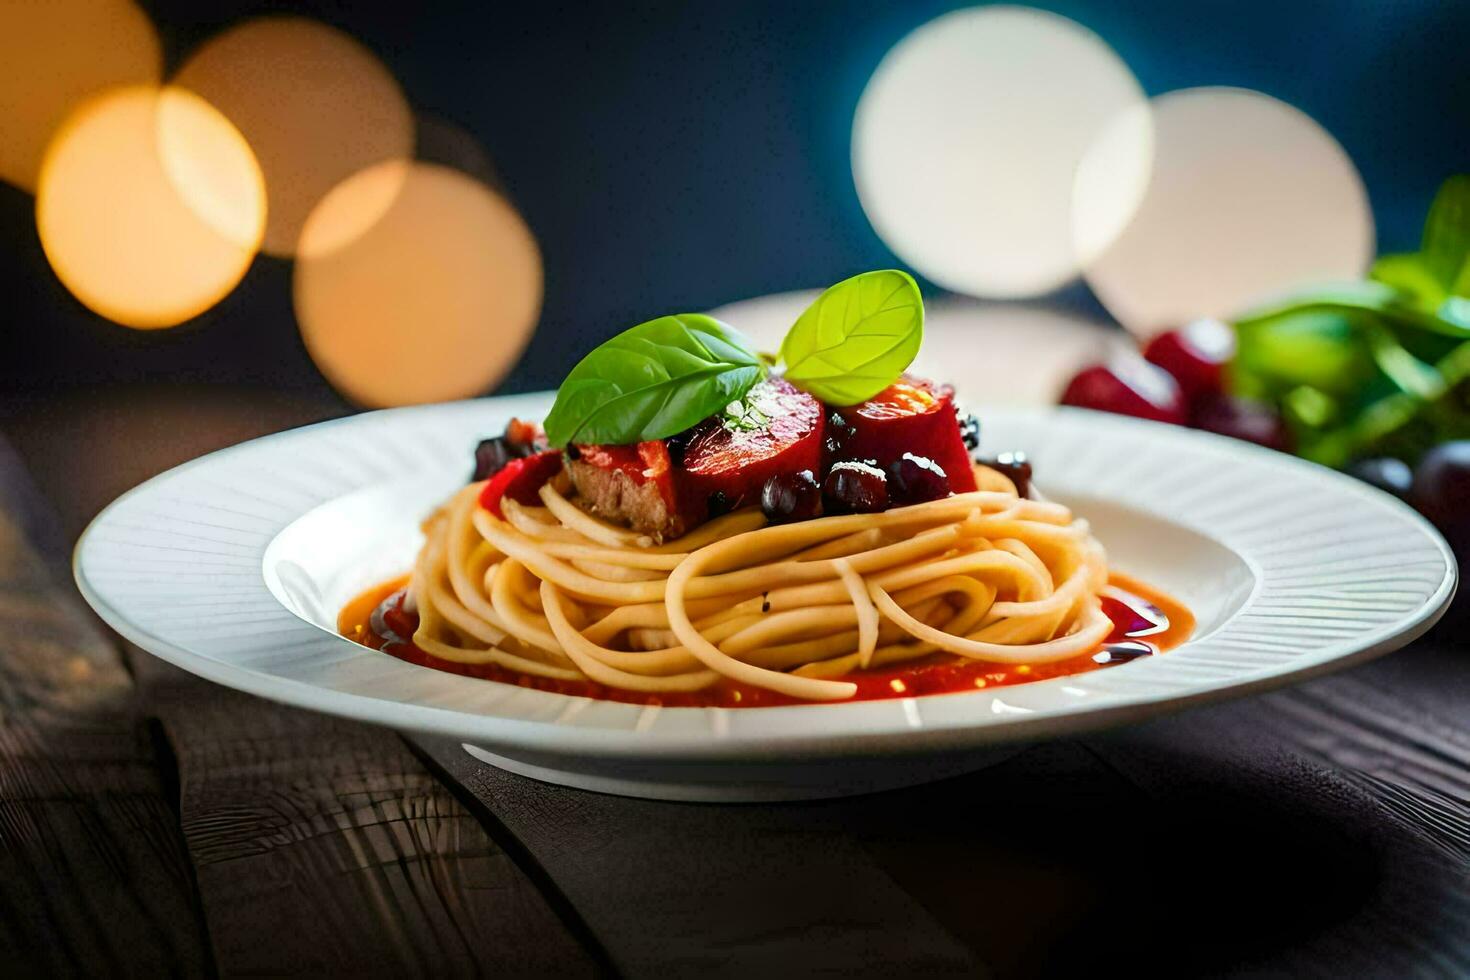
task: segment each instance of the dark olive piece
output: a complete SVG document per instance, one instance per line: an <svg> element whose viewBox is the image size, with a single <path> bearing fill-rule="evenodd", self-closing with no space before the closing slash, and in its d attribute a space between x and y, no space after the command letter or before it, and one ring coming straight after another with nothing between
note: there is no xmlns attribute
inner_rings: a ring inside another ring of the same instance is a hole
<svg viewBox="0 0 1470 980"><path fill-rule="evenodd" d="M710 494L707 500L708 518L713 519L728 513L733 509L733 504L724 491L717 490Z"/></svg>
<svg viewBox="0 0 1470 980"><path fill-rule="evenodd" d="M834 514L849 513L872 513L884 511L888 505L888 492L887 481L883 471L868 463L853 461L842 461L833 465L823 483L823 505L825 512Z"/></svg>
<svg viewBox="0 0 1470 980"><path fill-rule="evenodd" d="M888 475L890 494L896 503L915 504L942 498L950 495L950 482L943 468L929 458L906 453L888 467Z"/></svg>
<svg viewBox="0 0 1470 980"><path fill-rule="evenodd" d="M1016 487L1018 495L1022 497L1029 497L1032 477L1032 467L1024 451L1002 452L992 460L982 461L985 465L1002 473L1012 480Z"/></svg>
<svg viewBox="0 0 1470 980"><path fill-rule="evenodd" d="M837 439L839 443L846 440L855 432L855 427L839 412L835 410L829 412L826 421L827 428L831 436Z"/></svg>
<svg viewBox="0 0 1470 980"><path fill-rule="evenodd" d="M824 435L822 445L823 453L822 457L824 468L843 457L846 444L856 430L841 413L835 410L830 410L826 418Z"/></svg>
<svg viewBox="0 0 1470 980"><path fill-rule="evenodd" d="M807 520L820 515L822 491L810 469L792 473L781 473L770 476L763 487L761 497L762 511L770 522L779 523Z"/></svg>
<svg viewBox="0 0 1470 980"><path fill-rule="evenodd" d="M573 443L569 443L565 449L565 454L567 458L573 461L579 460L581 456L581 452L577 445Z"/></svg>
<svg viewBox="0 0 1470 980"><path fill-rule="evenodd" d="M501 436L483 440L477 446L474 453L474 469L469 482L476 482L487 479L500 471L516 456L512 451L505 438Z"/></svg>
<svg viewBox="0 0 1470 980"><path fill-rule="evenodd" d="M977 417L972 413L965 412L957 403L955 409L956 417L965 447L972 453L978 450L980 439L980 423Z"/></svg>
<svg viewBox="0 0 1470 980"><path fill-rule="evenodd" d="M682 468L685 463L687 451L696 433L698 426L693 426L665 439L665 444L673 466Z"/></svg>

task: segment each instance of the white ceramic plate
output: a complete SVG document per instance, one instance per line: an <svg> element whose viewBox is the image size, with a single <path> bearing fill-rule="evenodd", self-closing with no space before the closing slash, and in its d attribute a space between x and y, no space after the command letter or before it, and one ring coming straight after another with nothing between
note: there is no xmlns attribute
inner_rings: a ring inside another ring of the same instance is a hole
<svg viewBox="0 0 1470 980"><path fill-rule="evenodd" d="M1408 507L1345 477L1285 456L1198 432L1072 409L981 411L986 450L1025 449L1045 491L1090 519L1114 566L1165 588L1190 604L1200 620L1195 638L1167 654L1073 677L968 693L889 701L747 709L641 707L559 695L438 672L361 647L333 633L337 610L358 591L405 570L419 545L419 519L465 480L477 439L501 431L509 416L540 418L551 397L533 395L377 412L287 432L215 453L161 475L123 496L98 516L78 544L74 566L81 592L111 627L150 652L210 680L286 703L405 729L453 736L481 759L539 778L597 790L680 799L762 799L824 796L912 783L977 768L1015 744L1140 719L1199 703L1274 687L1396 649L1429 627L1452 596L1457 572L1444 541Z"/></svg>

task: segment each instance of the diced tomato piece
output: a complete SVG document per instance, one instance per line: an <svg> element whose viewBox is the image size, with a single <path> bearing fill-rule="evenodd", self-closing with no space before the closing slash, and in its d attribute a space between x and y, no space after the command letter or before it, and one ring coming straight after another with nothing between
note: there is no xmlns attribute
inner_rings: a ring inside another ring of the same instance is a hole
<svg viewBox="0 0 1470 980"><path fill-rule="evenodd" d="M976 490L969 453L965 445L954 407L952 387L905 374L899 380L866 402L837 410L847 425L846 432L836 432L836 459L875 461L884 470L907 453L928 458L945 470L952 492L961 493Z"/></svg>
<svg viewBox="0 0 1470 980"><path fill-rule="evenodd" d="M671 458L665 440L653 440L639 443L636 448L638 458L643 467L640 474L643 480L650 481L658 486L661 497L670 505L674 503L676 494L673 479Z"/></svg>
<svg viewBox="0 0 1470 980"><path fill-rule="evenodd" d="M824 421L822 404L783 379L772 378L759 383L745 398L746 405L752 410L750 427L728 424L720 418L709 419L695 428L683 452L682 467L675 470L675 483L681 500L707 507L708 499L716 493L723 494L727 509L758 502L764 482L774 474L808 470L819 472Z"/></svg>
<svg viewBox="0 0 1470 980"><path fill-rule="evenodd" d="M548 450L526 457L512 460L488 481L482 491L479 500L480 505L498 517L504 517L499 504L507 497L522 504L533 505L539 503L539 489L562 469L562 453L556 450Z"/></svg>

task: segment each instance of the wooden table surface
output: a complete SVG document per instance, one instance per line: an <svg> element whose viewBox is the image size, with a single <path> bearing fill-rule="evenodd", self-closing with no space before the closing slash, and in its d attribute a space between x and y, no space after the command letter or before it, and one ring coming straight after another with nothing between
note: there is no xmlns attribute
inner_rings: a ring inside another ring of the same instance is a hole
<svg viewBox="0 0 1470 980"><path fill-rule="evenodd" d="M1443 627L1404 652L1300 687L1080 739L1039 744L988 770L915 789L813 804L715 806L630 800L545 785L476 763L453 741L423 738L287 708L211 685L120 643L80 605L65 565L69 543L92 512L129 485L199 452L334 411L312 400L178 391L13 404L1 418L0 536L0 960L7 974L669 976L1030 976L1129 970L1175 975L1470 976L1470 659L1462 629Z"/></svg>

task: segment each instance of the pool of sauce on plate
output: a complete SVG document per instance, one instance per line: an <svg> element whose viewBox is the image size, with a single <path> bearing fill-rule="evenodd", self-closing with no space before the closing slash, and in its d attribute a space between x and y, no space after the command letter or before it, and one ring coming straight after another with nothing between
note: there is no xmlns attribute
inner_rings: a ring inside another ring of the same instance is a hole
<svg viewBox="0 0 1470 980"><path fill-rule="evenodd" d="M940 654L884 668L855 673L842 678L858 685L854 700L875 700L959 692L1006 686L1089 672L1160 653L1186 640L1194 630L1194 617L1181 603L1123 574L1112 573L1109 580L1116 593L1102 596L1102 610L1114 624L1111 634L1097 650L1067 660L1035 665L993 664ZM701 691L650 693L623 690L588 681L568 681L525 675L491 664L463 664L431 656L413 645L411 638L417 626L417 614L403 608L406 578L399 578L370 589L344 606L338 621L339 631L347 638L411 663L454 673L543 691L637 704L700 707L761 707L807 703L772 691L723 680Z"/></svg>

